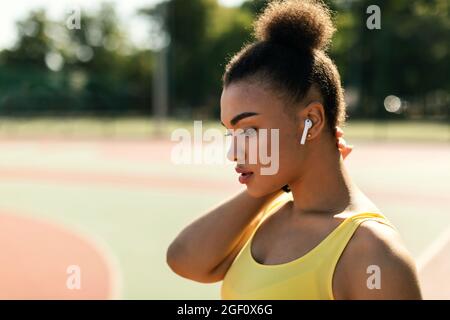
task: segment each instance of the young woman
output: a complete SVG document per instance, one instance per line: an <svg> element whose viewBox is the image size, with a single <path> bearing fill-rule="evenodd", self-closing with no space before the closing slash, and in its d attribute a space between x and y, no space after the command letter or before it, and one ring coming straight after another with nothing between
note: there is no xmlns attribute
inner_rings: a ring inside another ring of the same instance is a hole
<svg viewBox="0 0 450 320"><path fill-rule="evenodd" d="M279 148L279 168L277 174L261 175L262 162L250 163L248 144L239 143L235 133L229 157L237 162L236 154L241 147L246 161L237 164L236 171L241 174L239 180L246 185L246 190L207 213L185 228L171 244L167 253L167 262L174 272L189 279L207 283L222 280L222 299L421 299L421 294L413 261L394 227L357 186L348 174L342 160L350 152L337 129L345 121L345 108L339 74L334 64L325 51L334 31L328 8L318 1L295 1L272 2L255 23L255 32L257 41L246 46L232 58L226 68L221 103L221 121L228 129L240 129L247 142L259 138L258 129L279 129L279 140L267 142L269 151L271 143L277 143Z"/></svg>

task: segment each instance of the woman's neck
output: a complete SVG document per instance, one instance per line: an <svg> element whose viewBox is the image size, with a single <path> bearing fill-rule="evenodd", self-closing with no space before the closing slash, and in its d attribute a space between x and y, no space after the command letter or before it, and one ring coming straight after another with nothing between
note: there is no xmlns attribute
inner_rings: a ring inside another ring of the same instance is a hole
<svg viewBox="0 0 450 320"><path fill-rule="evenodd" d="M323 148L321 148L317 145L311 150L305 165L306 167L301 176L295 181L289 184L294 200L294 206L293 210L297 213L311 213L334 214L352 210L356 204L356 196L359 191L357 187L348 175L339 152L337 148L331 148L325 144L322 144Z"/></svg>

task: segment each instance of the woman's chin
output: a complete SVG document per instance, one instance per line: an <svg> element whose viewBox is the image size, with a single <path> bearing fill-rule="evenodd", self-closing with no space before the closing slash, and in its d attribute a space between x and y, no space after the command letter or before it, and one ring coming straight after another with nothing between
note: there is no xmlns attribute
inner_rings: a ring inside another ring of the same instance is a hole
<svg viewBox="0 0 450 320"><path fill-rule="evenodd" d="M255 198L258 198L266 196L274 192L275 191L264 190L256 188L253 186L248 186L247 184L247 193L251 196Z"/></svg>
<svg viewBox="0 0 450 320"><path fill-rule="evenodd" d="M263 192L260 191L263 191L258 189L253 186L246 185L246 189L248 194L249 195L256 198L261 197L263 196Z"/></svg>

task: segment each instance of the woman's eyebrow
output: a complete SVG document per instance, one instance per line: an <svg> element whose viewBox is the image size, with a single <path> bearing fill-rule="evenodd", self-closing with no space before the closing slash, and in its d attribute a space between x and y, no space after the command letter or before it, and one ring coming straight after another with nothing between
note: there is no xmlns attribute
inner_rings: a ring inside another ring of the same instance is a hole
<svg viewBox="0 0 450 320"><path fill-rule="evenodd" d="M231 125L234 126L240 121L246 118L254 116L259 115L259 113L253 112L244 112L242 113L241 113L232 118L232 119L230 122ZM225 126L226 127L224 123L222 122L221 122L223 126Z"/></svg>

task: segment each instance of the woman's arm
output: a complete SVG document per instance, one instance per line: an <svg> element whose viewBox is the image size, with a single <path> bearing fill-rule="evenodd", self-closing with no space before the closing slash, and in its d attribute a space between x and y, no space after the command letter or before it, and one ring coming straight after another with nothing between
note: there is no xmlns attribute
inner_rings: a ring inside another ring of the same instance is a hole
<svg viewBox="0 0 450 320"><path fill-rule="evenodd" d="M260 219L261 208L283 192L279 191L260 198L252 198L245 190L221 204L196 220L184 229L170 245L167 252L167 262L173 271L182 276L200 282L214 282L222 280L229 266Z"/></svg>

